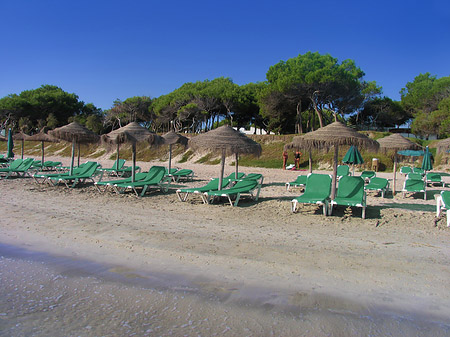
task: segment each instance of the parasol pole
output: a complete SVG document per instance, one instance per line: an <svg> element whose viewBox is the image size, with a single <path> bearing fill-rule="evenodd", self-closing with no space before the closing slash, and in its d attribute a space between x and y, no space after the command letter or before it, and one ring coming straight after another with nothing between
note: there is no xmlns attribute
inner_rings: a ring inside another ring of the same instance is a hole
<svg viewBox="0 0 450 337"><path fill-rule="evenodd" d="M69 173L71 175L73 175L74 157L75 155L75 147L76 143L75 136L72 141L72 148L71 161Z"/></svg>
<svg viewBox="0 0 450 337"><path fill-rule="evenodd" d="M312 173L312 151L313 150L309 149L309 173Z"/></svg>
<svg viewBox="0 0 450 337"><path fill-rule="evenodd" d="M169 159L168 168L168 172L170 175L171 168L172 152L172 144L169 144Z"/></svg>
<svg viewBox="0 0 450 337"><path fill-rule="evenodd" d="M23 159L24 155L24 139L22 139L21 142L22 147L21 150L21 159Z"/></svg>
<svg viewBox="0 0 450 337"><path fill-rule="evenodd" d="M118 171L119 167L119 158L120 160L119 151L120 145L118 141L117 144L117 149L116 154L117 152L116 161L116 172Z"/></svg>
<svg viewBox="0 0 450 337"><path fill-rule="evenodd" d="M81 148L81 143L78 143L78 166L80 166L80 154L81 150L80 152Z"/></svg>
<svg viewBox="0 0 450 337"><path fill-rule="evenodd" d="M237 151L235 155L236 156L235 165L235 179L238 179L238 167L239 155Z"/></svg>
<svg viewBox="0 0 450 337"><path fill-rule="evenodd" d="M136 144L137 143L133 142L132 147L132 182L135 182L135 178L136 160Z"/></svg>
<svg viewBox="0 0 450 337"><path fill-rule="evenodd" d="M222 188L223 177L224 173L225 159L225 148L222 149L221 164L221 170L219 178L219 183L218 190L221 190Z"/></svg>
<svg viewBox="0 0 450 337"><path fill-rule="evenodd" d="M336 193L337 175L338 154L338 146L336 143L334 146L334 152L333 169L332 184L331 199L333 200L335 197Z"/></svg>
<svg viewBox="0 0 450 337"><path fill-rule="evenodd" d="M44 161L44 147L45 149L44 145L44 141L42 141L41 144L41 150L42 154L41 159L41 166L43 169Z"/></svg>
<svg viewBox="0 0 450 337"><path fill-rule="evenodd" d="M396 180L397 164L397 152L395 152L394 159L394 166L393 168L394 172L393 181L393 185L392 190L393 196L395 196L396 190Z"/></svg>

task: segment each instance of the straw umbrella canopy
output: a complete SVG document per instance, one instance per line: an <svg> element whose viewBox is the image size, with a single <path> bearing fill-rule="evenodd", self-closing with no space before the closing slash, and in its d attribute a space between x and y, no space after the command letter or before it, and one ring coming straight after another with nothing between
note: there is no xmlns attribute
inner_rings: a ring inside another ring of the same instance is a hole
<svg viewBox="0 0 450 337"><path fill-rule="evenodd" d="M131 143L132 147L132 181L135 182L136 155L136 143L146 142L152 146L158 146L164 144L164 139L156 134L143 127L136 122L131 122L125 126L118 129L114 130L107 134L102 136L102 142L108 144L113 144L117 145L117 149L119 149L119 145L126 143Z"/></svg>
<svg viewBox="0 0 450 337"><path fill-rule="evenodd" d="M380 146L380 150L386 152L390 150L394 151L393 186L392 190L394 196L395 195L396 189L396 175L398 159L398 151L407 150L418 150L422 147L399 134L393 134L391 135L377 140Z"/></svg>
<svg viewBox="0 0 450 337"><path fill-rule="evenodd" d="M171 168L172 150L172 146L175 144L180 144L186 147L188 143L188 138L185 137L179 134L172 131L169 131L169 132L163 135L162 138L164 138L164 142L169 145L169 155L168 172L170 173Z"/></svg>
<svg viewBox="0 0 450 337"><path fill-rule="evenodd" d="M211 152L221 154L221 170L219 178L219 189L221 188L223 179L225 160L226 155L236 155L235 168L236 173L235 178L238 174L238 164L239 154L249 154L259 156L262 150L261 145L251 139L244 134L234 129L231 126L225 125L200 135L193 137L189 140L189 147L196 151L200 151Z"/></svg>
<svg viewBox="0 0 450 337"><path fill-rule="evenodd" d="M39 133L27 137L26 140L31 141L40 141L41 143L41 165L44 165L45 155L44 143L47 142L59 142L59 140L53 137L41 130Z"/></svg>
<svg viewBox="0 0 450 337"><path fill-rule="evenodd" d="M442 140L437 143L437 154L442 153L448 152L448 151L450 148L450 138L445 138L447 139Z"/></svg>
<svg viewBox="0 0 450 337"><path fill-rule="evenodd" d="M76 144L81 144L94 143L99 141L99 136L95 133L85 127L77 122L73 122L69 124L62 127L57 128L49 132L50 136L63 140L70 142L72 142L72 149L70 170L70 174L73 175L74 156Z"/></svg>
<svg viewBox="0 0 450 337"><path fill-rule="evenodd" d="M29 136L24 133L21 130L20 132L13 135L13 139L16 140L20 140L21 142L21 159L23 159L24 153L24 142Z"/></svg>
<svg viewBox="0 0 450 337"><path fill-rule="evenodd" d="M327 149L331 147L334 147L333 173L331 198L335 198L336 188L336 183L339 146L352 145L359 147L371 148L377 150L379 146L377 142L362 134L346 126L340 122L335 122L326 126L298 137L294 137L293 141L293 145L297 147L301 147L309 149L316 148L323 148Z"/></svg>

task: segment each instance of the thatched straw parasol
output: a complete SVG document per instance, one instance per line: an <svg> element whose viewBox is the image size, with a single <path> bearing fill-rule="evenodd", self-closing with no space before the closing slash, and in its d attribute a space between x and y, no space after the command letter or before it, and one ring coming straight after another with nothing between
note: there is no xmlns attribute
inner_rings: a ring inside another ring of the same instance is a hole
<svg viewBox="0 0 450 337"><path fill-rule="evenodd" d="M437 154L443 153L447 152L450 148L450 138L445 138L447 139L442 140L437 143Z"/></svg>
<svg viewBox="0 0 450 337"><path fill-rule="evenodd" d="M361 148L362 147L371 148L375 150L380 146L377 142L358 132L346 126L340 122L335 122L315 131L300 136L294 137L293 144L295 147L309 149L315 148L328 149L334 146L334 152L333 173L331 199L334 199L336 191L337 165L338 163L338 148L342 145L353 145Z"/></svg>
<svg viewBox="0 0 450 337"><path fill-rule="evenodd" d="M99 141L99 136L82 125L77 122L73 122L65 126L57 128L51 131L49 131L49 135L58 139L64 140L72 143L72 150L70 170L70 175L73 175L73 170L75 147L76 144L81 144L94 143Z"/></svg>
<svg viewBox="0 0 450 337"><path fill-rule="evenodd" d="M164 140L165 144L169 144L169 155L168 172L170 173L171 168L172 150L172 146L175 144L180 144L186 147L188 143L188 138L185 137L179 134L172 131L169 131L169 132L163 135Z"/></svg>
<svg viewBox="0 0 450 337"><path fill-rule="evenodd" d="M236 173L235 178L238 174L238 162L239 154L249 154L259 156L262 150L261 145L249 138L244 134L234 129L231 126L225 125L218 128L194 137L189 140L189 146L194 150L201 150L201 151L217 153L221 154L221 172L219 178L219 189L222 185L225 161L225 156L235 154L236 157L235 166Z"/></svg>
<svg viewBox="0 0 450 337"><path fill-rule="evenodd" d="M29 141L40 141L41 143L41 165L44 165L45 155L44 143L47 142L59 142L59 140L55 138L44 132L44 130L41 130L40 132L31 136L28 136L26 140Z"/></svg>
<svg viewBox="0 0 450 337"><path fill-rule="evenodd" d="M21 131L20 132L13 135L13 139L16 140L20 140L21 142L21 159L23 159L24 155L24 142L29 136Z"/></svg>
<svg viewBox="0 0 450 337"><path fill-rule="evenodd" d="M143 127L136 122L132 122L127 125L118 129L114 130L107 134L102 136L102 142L108 144L113 144L117 145L117 163L119 158L119 148L120 144L128 143L132 143L132 160L133 164L132 169L132 181L135 181L136 153L136 144L142 142L146 142L152 146L158 146L164 143L164 139L156 134Z"/></svg>
<svg viewBox="0 0 450 337"><path fill-rule="evenodd" d="M422 147L399 134L394 134L377 140L380 145L380 150L385 153L389 151L394 151L394 156L393 179L393 187L392 192L395 196L396 188L396 175L398 159L398 155L397 152L401 150L417 150L422 149Z"/></svg>

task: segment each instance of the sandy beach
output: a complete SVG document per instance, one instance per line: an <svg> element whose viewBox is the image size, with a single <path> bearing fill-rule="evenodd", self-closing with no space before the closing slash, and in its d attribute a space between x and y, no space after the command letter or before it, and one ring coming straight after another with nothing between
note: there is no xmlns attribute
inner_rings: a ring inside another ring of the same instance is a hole
<svg viewBox="0 0 450 337"><path fill-rule="evenodd" d="M321 307L340 312L356 312L366 316L374 312L400 317L427 329L409 335L450 335L450 294L448 281L450 277L450 229L446 227L445 215L435 219L435 196L443 187L430 187L427 200L420 194L403 198L401 193L383 198L375 193L368 193L366 219L361 219L361 210L354 209L353 214L344 208L339 208L326 218L317 205L302 205L297 214L290 213L290 200L300 194L300 190L286 191L284 184L307 172L242 167L240 171L264 174L264 182L258 202L243 198L235 209L223 201L207 206L197 197L181 203L174 192L178 186L202 186L209 178L218 176L220 167L190 163L174 165L194 169L195 181L173 185L169 193L153 192L140 199L131 194L100 193L91 185L70 189L63 186L38 185L30 178L0 180L1 194L0 243L60 256L116 266L118 272L150 271L182 279L201 292L214 293L230 300L237 299L255 300L268 310L284 306L300 309ZM154 165L166 165L161 162L137 162L145 170ZM113 161L101 159L102 167L111 167ZM61 160L68 164L68 158L48 157L49 160ZM234 167L226 165L226 174L233 172ZM399 176L397 190L401 189L403 178ZM380 177L391 178L392 174L378 173ZM323 335L306 333L298 335Z"/></svg>

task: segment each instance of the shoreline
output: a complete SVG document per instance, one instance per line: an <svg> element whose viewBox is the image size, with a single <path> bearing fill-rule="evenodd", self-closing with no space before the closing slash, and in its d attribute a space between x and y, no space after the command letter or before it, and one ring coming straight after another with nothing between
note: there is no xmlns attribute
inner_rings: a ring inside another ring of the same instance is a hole
<svg viewBox="0 0 450 337"><path fill-rule="evenodd" d="M0 199L4 210L0 222L1 242L38 251L101 263L112 264L139 271L169 272L196 280L208 290L210 279L220 285L217 290L240 288L248 290L254 288L286 290L299 295L292 300L300 306L316 302L304 294L322 294L357 300L357 302L381 306L385 311L402 312L407 308L411 313L422 312L449 324L450 295L446 285L450 276L450 269L448 265L450 230L446 227L445 216L435 224L435 201L412 197L381 198L370 194L368 198L367 220L361 219L360 209L350 217L343 208L325 218L317 206L303 206L297 215L290 212L290 202L299 192L286 192L284 183L295 179L300 172L242 167L243 172L263 173L265 177L264 185L258 202L242 200L236 209L224 203L204 205L197 199L180 202L173 191L166 194L156 192L139 199L133 195L99 194L93 186L71 189L39 185L28 179L10 179L0 181L2 188ZM197 176L193 183L182 184L188 186L204 185L205 180L218 174L218 167L187 163L179 166L193 169ZM144 170L161 162L139 164ZM232 172L233 167L226 167L226 171ZM101 161L107 168L111 163Z"/></svg>

